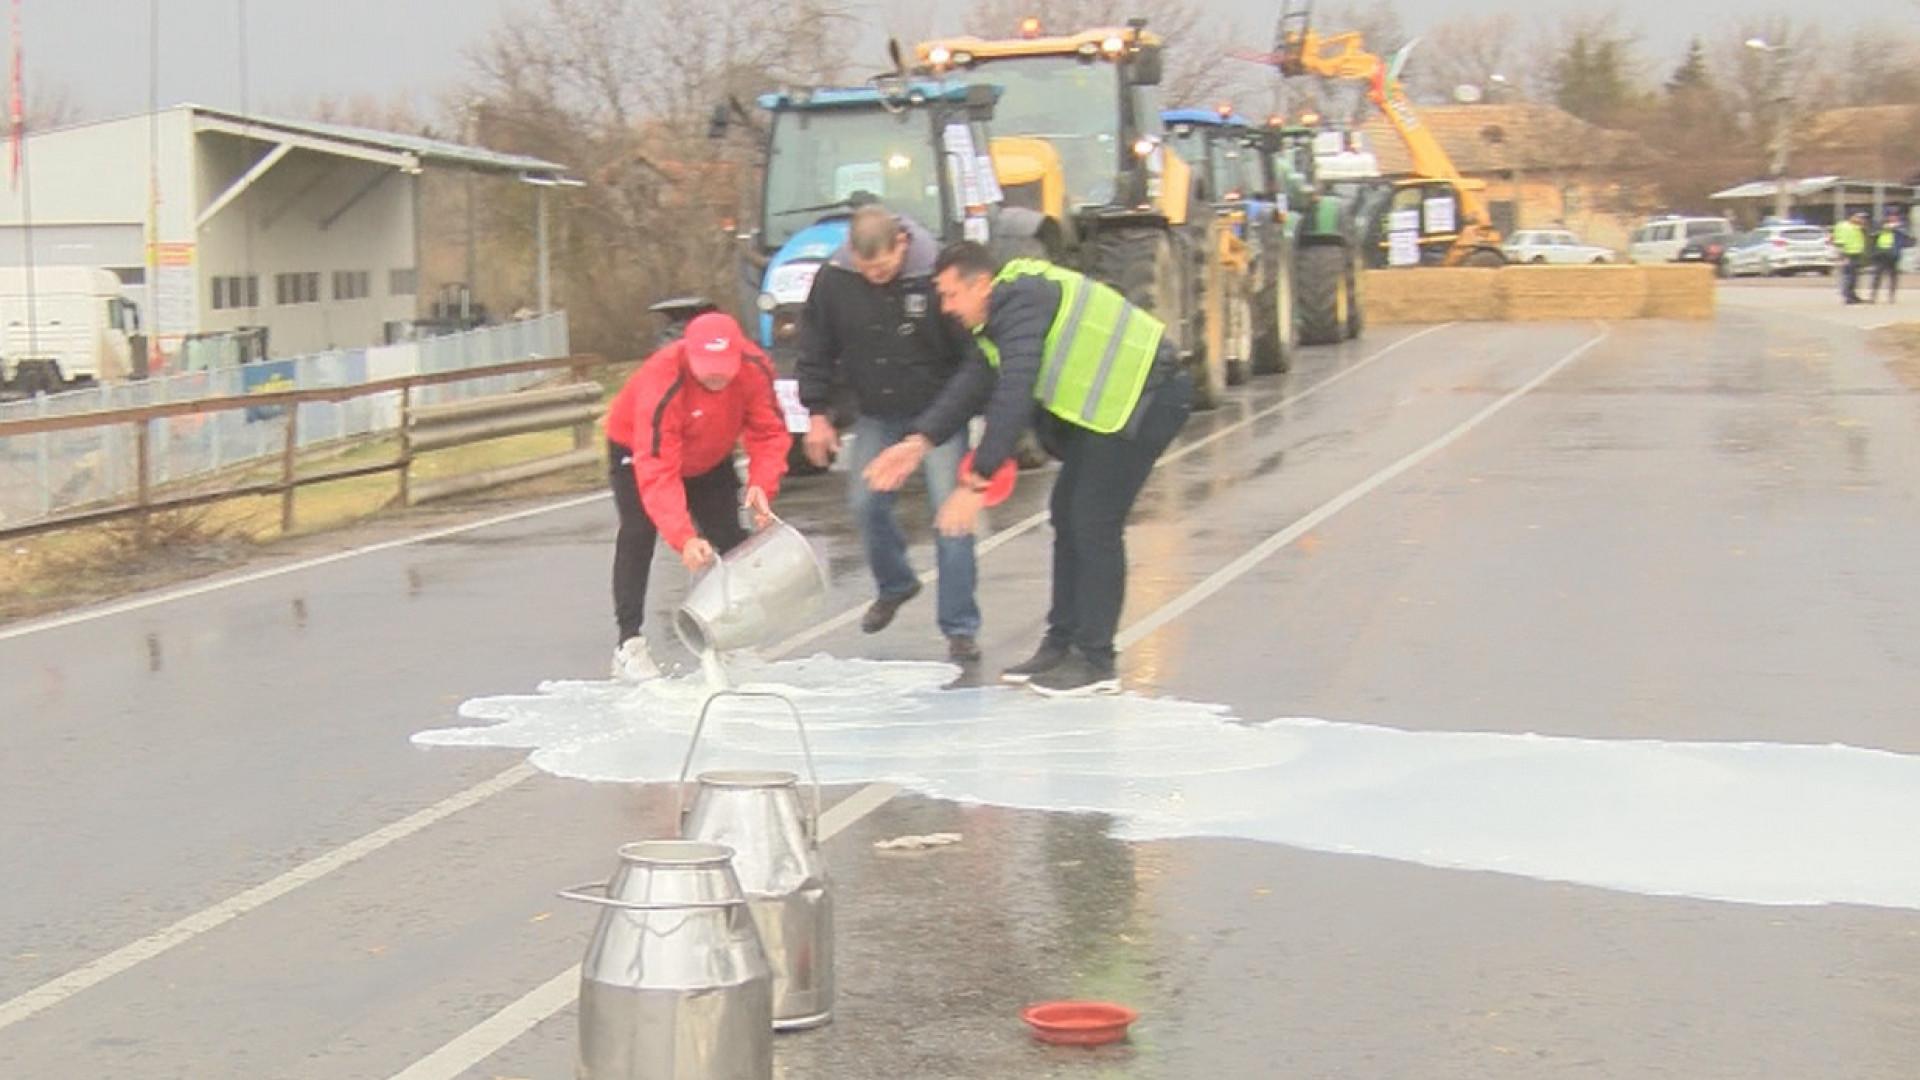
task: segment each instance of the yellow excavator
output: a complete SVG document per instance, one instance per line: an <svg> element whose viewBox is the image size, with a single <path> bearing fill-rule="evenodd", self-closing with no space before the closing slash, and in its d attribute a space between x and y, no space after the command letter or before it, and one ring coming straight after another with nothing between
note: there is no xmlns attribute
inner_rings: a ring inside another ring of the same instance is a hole
<svg viewBox="0 0 1920 1080"><path fill-rule="evenodd" d="M1368 100L1381 110L1410 153L1414 175L1395 182L1393 196L1385 212L1387 226L1380 230L1378 261L1385 265L1499 266L1504 264L1500 233L1492 224L1483 181L1463 177L1430 129L1418 117L1398 77L1412 44L1400 49L1390 63L1367 51L1361 34L1355 31L1322 36L1311 27L1311 0L1288 0L1280 16L1272 62L1285 77L1308 76L1366 82ZM1417 252L1394 245L1393 232L1406 234L1417 219Z"/></svg>

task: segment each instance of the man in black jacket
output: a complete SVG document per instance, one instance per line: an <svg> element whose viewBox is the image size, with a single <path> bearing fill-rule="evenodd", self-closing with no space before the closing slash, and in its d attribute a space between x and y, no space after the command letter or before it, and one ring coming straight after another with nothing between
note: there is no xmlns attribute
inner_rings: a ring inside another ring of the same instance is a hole
<svg viewBox="0 0 1920 1080"><path fill-rule="evenodd" d="M1030 426L1062 465L1048 504L1054 533L1052 595L1045 637L1033 657L1002 672L1002 678L1054 697L1120 692L1114 641L1122 609L1127 571L1124 535L1127 518L1155 463L1184 425L1191 409L1192 383L1158 320L1103 284L1041 260L1017 259L1002 265L985 247L964 241L949 246L936 263L935 279L944 311L977 334L981 348L933 405L908 427L906 436L877 456L866 471L874 488L895 487L920 460L984 406L986 421L970 474L942 506L936 522L941 534L972 533L990 475L1014 453L1016 442Z"/></svg>
<svg viewBox="0 0 1920 1080"><path fill-rule="evenodd" d="M972 345L966 332L942 316L931 277L940 244L924 227L872 204L854 212L847 242L817 274L802 316L798 368L801 401L813 415L804 446L813 463L824 466L839 447L839 436L829 417L841 392L849 393L858 406L848 464L849 497L879 594L862 619L862 630L873 634L888 626L899 608L922 588L907 558L906 539L894 517L895 492L870 489L862 474L873 457L905 436L915 418L937 398ZM936 535L938 582L937 624L947 640L949 660L969 666L981 658L976 642L981 620L975 597L976 571L973 535ZM963 424L930 449L922 462L931 504L939 506L955 489L968 438Z"/></svg>

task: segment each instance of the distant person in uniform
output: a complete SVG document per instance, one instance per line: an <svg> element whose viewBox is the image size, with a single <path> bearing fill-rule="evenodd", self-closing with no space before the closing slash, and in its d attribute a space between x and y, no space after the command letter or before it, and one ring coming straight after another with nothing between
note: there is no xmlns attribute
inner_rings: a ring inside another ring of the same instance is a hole
<svg viewBox="0 0 1920 1080"><path fill-rule="evenodd" d="M1865 225L1867 216L1864 211L1855 211L1846 219L1836 224L1832 231L1832 238L1843 259L1840 269L1840 285L1843 303L1850 305L1863 302L1857 293L1859 277L1865 262L1867 247Z"/></svg>
<svg viewBox="0 0 1920 1080"><path fill-rule="evenodd" d="M1883 281L1887 286L1888 303L1896 302L1900 270L1900 262L1904 253L1914 242L1900 214L1894 211L1887 214L1873 238L1871 253L1873 273L1869 293L1869 302L1877 302Z"/></svg>
<svg viewBox="0 0 1920 1080"><path fill-rule="evenodd" d="M690 572L701 569L748 537L739 519L742 506L750 508L759 527L771 521L771 503L784 473L791 437L773 388L773 367L762 351L746 341L734 318L714 311L690 320L684 336L657 349L629 378L610 407L607 419L609 479L620 521L615 547L612 587L618 635L612 670L613 676L636 682L660 674L642 633L649 576L657 538L664 537ZM748 458L748 479L743 492L733 461L735 446L744 442Z"/></svg>
<svg viewBox="0 0 1920 1080"><path fill-rule="evenodd" d="M1041 445L1063 462L1049 501L1053 531L1051 604L1044 638L1033 657L1002 672L1002 678L1054 697L1120 692L1114 644L1126 588L1125 522L1155 463L1184 425L1191 408L1194 387L1160 321L1108 286L1040 259L1014 259L1003 265L981 244L963 241L947 246L936 265L935 280L945 312L973 331L980 350L905 437L874 459L865 472L874 489L892 490L985 405L985 425L970 474L940 508L937 527L951 536L973 532L990 477L1012 457L1022 432L1036 426Z"/></svg>
<svg viewBox="0 0 1920 1080"><path fill-rule="evenodd" d="M848 494L877 591L860 624L864 633L878 633L891 623L898 609L922 590L907 556L907 541L895 517L896 492L869 488L862 471L875 456L908 434L915 419L933 403L973 348L969 333L942 315L931 275L940 250L938 240L920 224L877 205L865 205L853 213L847 240L817 273L802 315L797 368L800 400L812 415L804 449L815 466L827 466L841 443L831 415L845 392L857 409L847 470ZM974 536L936 534L937 626L948 642L948 660L966 667L980 661ZM937 508L957 486L959 465L968 448L964 424L926 454L921 463L931 504Z"/></svg>

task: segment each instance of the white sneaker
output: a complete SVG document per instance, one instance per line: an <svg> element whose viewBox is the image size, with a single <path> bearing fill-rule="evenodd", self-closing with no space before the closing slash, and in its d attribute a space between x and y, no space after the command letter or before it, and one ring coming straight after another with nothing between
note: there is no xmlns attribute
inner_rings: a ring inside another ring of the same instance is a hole
<svg viewBox="0 0 1920 1080"><path fill-rule="evenodd" d="M659 677L661 672L648 651L644 637L636 636L625 640L616 651L611 664L611 673L614 678L630 682L639 682Z"/></svg>

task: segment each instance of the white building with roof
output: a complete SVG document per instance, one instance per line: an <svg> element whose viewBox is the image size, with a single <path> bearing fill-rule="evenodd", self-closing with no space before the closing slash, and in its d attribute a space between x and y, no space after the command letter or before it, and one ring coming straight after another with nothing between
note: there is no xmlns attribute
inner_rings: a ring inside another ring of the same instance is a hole
<svg viewBox="0 0 1920 1080"><path fill-rule="evenodd" d="M426 168L450 168L536 184L543 209L546 187L572 183L558 163L408 135L322 123L252 116L187 104L153 113L83 124L29 136L18 183L0 186L0 266L79 265L110 269L120 277L125 297L141 308L143 329L156 335L162 365L187 335L265 326L271 356L375 345L386 339L388 324L411 322L419 312L419 174ZM540 311L548 310L544 212L540 213Z"/></svg>

